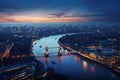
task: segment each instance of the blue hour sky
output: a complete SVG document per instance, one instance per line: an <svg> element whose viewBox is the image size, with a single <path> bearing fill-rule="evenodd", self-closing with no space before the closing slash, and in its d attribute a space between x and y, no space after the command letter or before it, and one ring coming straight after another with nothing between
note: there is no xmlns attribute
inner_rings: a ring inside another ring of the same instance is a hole
<svg viewBox="0 0 120 80"><path fill-rule="evenodd" d="M120 0L0 0L0 22L106 22L119 23L120 21Z"/></svg>

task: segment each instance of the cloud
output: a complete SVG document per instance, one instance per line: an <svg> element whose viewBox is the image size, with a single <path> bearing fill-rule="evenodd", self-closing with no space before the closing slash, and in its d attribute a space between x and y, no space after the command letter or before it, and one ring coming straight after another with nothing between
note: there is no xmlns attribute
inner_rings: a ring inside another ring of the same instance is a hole
<svg viewBox="0 0 120 80"><path fill-rule="evenodd" d="M15 19L3 16L1 17L0 18L0 22L17 22Z"/></svg>
<svg viewBox="0 0 120 80"><path fill-rule="evenodd" d="M40 16L45 15L50 17L50 18L54 17L59 18L80 18L82 17L87 18L92 20L90 21L103 21L120 22L120 9L119 4L120 6L120 0L0 0L0 17L7 16L12 16L23 15L25 16L32 13L32 15L35 15L39 17L39 15L40 13ZM8 19L7 17L6 21Z"/></svg>
<svg viewBox="0 0 120 80"><path fill-rule="evenodd" d="M34 10L43 11L51 10L54 11L52 10L57 11L64 11L73 10L73 11L75 10L84 9L81 3L82 2L85 0L82 1L78 0L1 0L0 3L0 14L1 12L8 13L19 13L25 11L30 11Z"/></svg>
<svg viewBox="0 0 120 80"><path fill-rule="evenodd" d="M49 14L53 17L63 17L68 13L62 12L61 13L57 13Z"/></svg>
<svg viewBox="0 0 120 80"><path fill-rule="evenodd" d="M72 18L76 17L82 18L81 17L87 18L92 20L91 21L103 22L101 21L106 22L104 21L109 22L120 22L120 13L116 13L110 12L112 13L98 13L94 14L96 13L92 14L94 13L90 14L83 14L77 13L69 15L67 15L63 16L67 18L68 17L74 17Z"/></svg>

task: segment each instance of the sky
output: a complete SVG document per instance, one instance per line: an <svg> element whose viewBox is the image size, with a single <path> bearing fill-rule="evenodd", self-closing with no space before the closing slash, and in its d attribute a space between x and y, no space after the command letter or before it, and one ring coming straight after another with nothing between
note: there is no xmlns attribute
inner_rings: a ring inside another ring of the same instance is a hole
<svg viewBox="0 0 120 80"><path fill-rule="evenodd" d="M120 0L0 0L0 22L104 22L119 23L120 21Z"/></svg>

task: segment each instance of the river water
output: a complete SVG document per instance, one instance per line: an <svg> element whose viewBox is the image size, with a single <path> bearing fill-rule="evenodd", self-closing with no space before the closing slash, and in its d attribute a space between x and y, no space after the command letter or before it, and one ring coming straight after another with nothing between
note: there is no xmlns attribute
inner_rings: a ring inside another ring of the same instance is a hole
<svg viewBox="0 0 120 80"><path fill-rule="evenodd" d="M39 40L36 40L33 44L33 53L36 57L36 59L42 62L48 66L48 67L52 67L53 68L55 73L61 74L69 77L70 79L71 80L120 80L120 79L119 75L114 73L114 72L111 71L107 68L102 65L95 62L87 59L75 54L72 54L64 53L63 56L57 56L58 48L53 48L48 50L50 54L49 53L49 57L45 58L44 56L45 48L46 46L51 47L58 47L58 43L57 43L59 38L65 35L54 35L56 36L51 36L43 38ZM65 51L63 50L62 50L63 52Z"/></svg>

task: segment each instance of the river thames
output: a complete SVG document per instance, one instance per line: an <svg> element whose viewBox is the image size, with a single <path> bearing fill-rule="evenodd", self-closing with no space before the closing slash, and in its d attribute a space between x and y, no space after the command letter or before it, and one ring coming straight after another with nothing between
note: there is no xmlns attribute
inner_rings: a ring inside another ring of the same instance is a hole
<svg viewBox="0 0 120 80"><path fill-rule="evenodd" d="M76 54L73 54L67 53L62 49L63 54L62 56L58 56L58 48L49 49L48 52L49 50L49 57L44 58L45 48L46 46L51 47L57 47L59 46L57 42L60 37L65 36L63 35L54 35L56 36L52 36L41 38L40 40L36 40L33 44L33 53L36 57L36 59L44 63L48 67L52 67L54 69L54 73L56 73L64 75L69 77L70 79L71 80L120 80L120 79L119 75L114 73L114 72L111 71L107 68L100 64L95 62L82 57Z"/></svg>

